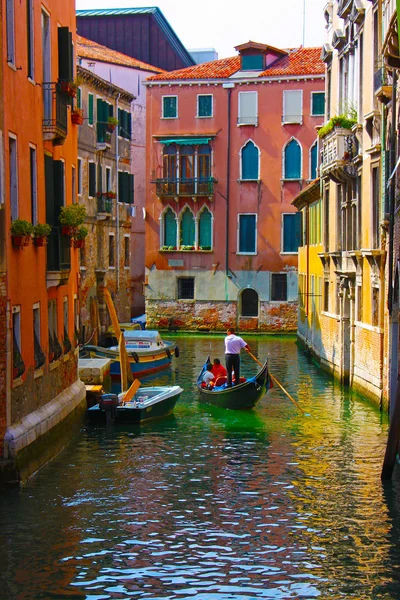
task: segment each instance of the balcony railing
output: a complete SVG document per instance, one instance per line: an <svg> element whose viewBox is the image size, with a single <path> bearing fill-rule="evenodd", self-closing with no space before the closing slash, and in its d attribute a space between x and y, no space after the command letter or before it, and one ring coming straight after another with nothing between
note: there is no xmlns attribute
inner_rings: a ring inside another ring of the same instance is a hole
<svg viewBox="0 0 400 600"><path fill-rule="evenodd" d="M113 200L106 195L102 195L97 197L97 213L113 214L112 213L112 206Z"/></svg>
<svg viewBox="0 0 400 600"><path fill-rule="evenodd" d="M169 179L166 178L162 179L157 179L153 182L156 183L156 194L159 196L212 196L214 193L214 184L216 180L213 178L201 178L179 179Z"/></svg>
<svg viewBox="0 0 400 600"><path fill-rule="evenodd" d="M48 239L47 254L47 271L63 271L71 269L70 244L70 240L69 236L62 235L60 227L53 227Z"/></svg>
<svg viewBox="0 0 400 600"><path fill-rule="evenodd" d="M351 161L358 153L358 147L355 135L349 129L337 128L324 137L322 141L321 162L321 173L322 175L338 167L340 167L345 163Z"/></svg>
<svg viewBox="0 0 400 600"><path fill-rule="evenodd" d="M46 82L42 84L43 98L43 131L45 135L45 139L58 139L62 144L67 135L67 110L68 104L66 95L61 92L60 84L52 82Z"/></svg>

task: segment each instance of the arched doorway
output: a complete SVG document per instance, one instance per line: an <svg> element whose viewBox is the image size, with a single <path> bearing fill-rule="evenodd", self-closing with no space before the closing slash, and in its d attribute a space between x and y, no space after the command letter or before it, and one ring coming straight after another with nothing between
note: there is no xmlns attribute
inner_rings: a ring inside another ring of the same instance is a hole
<svg viewBox="0 0 400 600"><path fill-rule="evenodd" d="M241 297L241 317L258 317L259 303L259 298L258 294L253 288L247 288L243 290Z"/></svg>

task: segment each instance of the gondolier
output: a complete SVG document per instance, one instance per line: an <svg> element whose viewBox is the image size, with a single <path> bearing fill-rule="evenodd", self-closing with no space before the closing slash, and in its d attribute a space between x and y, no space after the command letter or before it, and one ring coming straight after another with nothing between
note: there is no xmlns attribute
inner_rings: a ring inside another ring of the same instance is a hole
<svg viewBox="0 0 400 600"><path fill-rule="evenodd" d="M227 335L225 338L225 355L227 374L227 387L232 387L232 368L235 376L235 384L238 385L240 381L240 353L242 348L249 352L250 348L248 345L241 337L236 335L233 328L227 328Z"/></svg>

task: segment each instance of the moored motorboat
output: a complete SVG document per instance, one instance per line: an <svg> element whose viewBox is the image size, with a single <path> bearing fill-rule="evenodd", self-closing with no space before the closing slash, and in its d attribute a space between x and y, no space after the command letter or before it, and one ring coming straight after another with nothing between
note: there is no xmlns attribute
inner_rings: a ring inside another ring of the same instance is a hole
<svg viewBox="0 0 400 600"><path fill-rule="evenodd" d="M127 330L123 332L125 342L126 350L132 375L137 378L152 374L169 367L173 356L179 357L179 349L175 342L168 340L163 340L159 332L154 330ZM100 358L98 357L111 359L110 374L113 379L120 379L121 375L120 355L119 346L115 345L117 340L110 335L103 339L104 346L84 345L81 350L81 357Z"/></svg>
<svg viewBox="0 0 400 600"><path fill-rule="evenodd" d="M125 392L118 394L105 394L101 396L98 404L89 408L87 412L89 423L94 424L105 424L109 423L124 424L139 424L152 419L156 419L164 417L172 413L177 402L183 390L180 386L164 386L146 387L146 386L139 389L131 400L124 402Z"/></svg>
<svg viewBox="0 0 400 600"><path fill-rule="evenodd" d="M197 384L201 401L223 408L237 410L252 409L267 391L270 386L270 379L268 371L268 361L266 361L255 377L247 378L240 378L240 382L231 387L227 387L226 382L226 378L218 378L214 386L209 389L202 381L204 373L210 363L210 357L208 357L198 377Z"/></svg>

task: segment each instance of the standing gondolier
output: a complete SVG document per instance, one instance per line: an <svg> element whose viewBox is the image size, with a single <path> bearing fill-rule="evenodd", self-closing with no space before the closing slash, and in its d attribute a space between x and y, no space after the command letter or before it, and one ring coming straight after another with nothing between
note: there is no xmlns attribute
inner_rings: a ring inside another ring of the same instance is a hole
<svg viewBox="0 0 400 600"><path fill-rule="evenodd" d="M232 387L232 368L235 376L235 384L240 384L240 354L242 347L247 351L251 350L248 345L241 337L236 335L233 328L227 328L227 335L225 338L225 355L227 374L227 387Z"/></svg>

